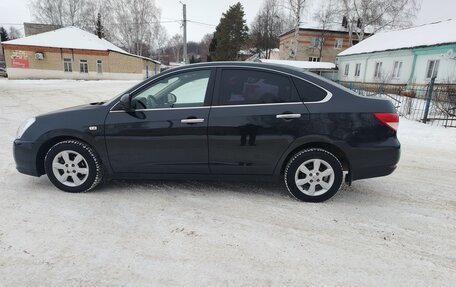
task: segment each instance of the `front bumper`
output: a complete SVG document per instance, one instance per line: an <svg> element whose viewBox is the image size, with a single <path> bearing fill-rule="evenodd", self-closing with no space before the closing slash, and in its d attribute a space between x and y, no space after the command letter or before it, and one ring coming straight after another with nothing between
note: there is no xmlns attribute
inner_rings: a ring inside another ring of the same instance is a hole
<svg viewBox="0 0 456 287"><path fill-rule="evenodd" d="M21 173L33 176L40 176L40 175L37 169L36 158L36 144L33 142L24 141L19 139L16 139L13 144L13 153L16 165L16 169Z"/></svg>

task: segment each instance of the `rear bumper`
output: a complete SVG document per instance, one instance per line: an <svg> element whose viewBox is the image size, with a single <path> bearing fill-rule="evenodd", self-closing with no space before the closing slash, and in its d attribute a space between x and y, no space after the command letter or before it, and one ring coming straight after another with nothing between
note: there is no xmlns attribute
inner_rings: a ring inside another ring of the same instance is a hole
<svg viewBox="0 0 456 287"><path fill-rule="evenodd" d="M37 170L36 159L36 146L34 142L29 142L16 139L13 144L13 153L16 165L16 169L21 173L33 176L40 176Z"/></svg>
<svg viewBox="0 0 456 287"><path fill-rule="evenodd" d="M391 174L396 168L400 158L400 144L397 138L391 138L386 141L375 145L369 145L369 147L361 147L353 148L351 152L350 170L351 180L357 180L361 179L385 176Z"/></svg>

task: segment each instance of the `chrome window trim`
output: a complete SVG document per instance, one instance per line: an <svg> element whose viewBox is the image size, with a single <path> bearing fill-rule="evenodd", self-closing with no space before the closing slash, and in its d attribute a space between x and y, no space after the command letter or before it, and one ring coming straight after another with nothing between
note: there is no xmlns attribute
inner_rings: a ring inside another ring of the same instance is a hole
<svg viewBox="0 0 456 287"><path fill-rule="evenodd" d="M182 72L194 70L200 70L222 68L244 68L261 70L273 72L289 76L305 81L323 90L327 93L326 97L320 101L310 102L300 102L278 103L252 104L236 105L226 105L212 106L192 107L170 108L146 109L139 109L134 111L166 110L182 109L199 108L210 108L244 106L254 106L275 105L294 104L298 103L311 104L319 104L328 102L332 98L333 94L328 90L308 80L290 73L284 72L269 68L253 66L252 67L246 66L221 65L219 66L193 67L190 67L176 71L177 72L161 75L154 79L154 82L164 77L173 75ZM150 83L148 82L135 89L130 94L134 93ZM118 105L119 101L111 107L110 112L127 112L122 110L113 111L112 109Z"/></svg>

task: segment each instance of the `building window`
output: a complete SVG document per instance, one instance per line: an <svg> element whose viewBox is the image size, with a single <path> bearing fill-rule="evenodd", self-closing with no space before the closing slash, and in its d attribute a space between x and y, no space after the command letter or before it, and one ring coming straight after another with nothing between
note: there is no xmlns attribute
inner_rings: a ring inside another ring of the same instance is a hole
<svg viewBox="0 0 456 287"><path fill-rule="evenodd" d="M374 78L381 78L382 74L382 62L377 62L375 63Z"/></svg>
<svg viewBox="0 0 456 287"><path fill-rule="evenodd" d="M399 78L400 76L401 70L402 68L402 64L404 64L400 61L395 61L394 64L393 73L392 77L395 78Z"/></svg>
<svg viewBox="0 0 456 287"><path fill-rule="evenodd" d="M342 49L343 43L343 39L341 38L336 38L335 41L335 49Z"/></svg>
<svg viewBox="0 0 456 287"><path fill-rule="evenodd" d="M72 62L70 58L64 58L64 72L72 72Z"/></svg>
<svg viewBox="0 0 456 287"><path fill-rule="evenodd" d="M316 48L320 47L322 43L322 38L318 37L312 37L311 42L311 47Z"/></svg>
<svg viewBox="0 0 456 287"><path fill-rule="evenodd" d="M439 64L439 60L429 60L427 66L426 74L426 78L429 78L436 77L438 73Z"/></svg>
<svg viewBox="0 0 456 287"><path fill-rule="evenodd" d="M349 72L349 64L347 63L346 65L345 63L344 76L348 76Z"/></svg>
<svg viewBox="0 0 456 287"><path fill-rule="evenodd" d="M80 60L80 72L83 73L88 73L88 65L87 60Z"/></svg>
<svg viewBox="0 0 456 287"><path fill-rule="evenodd" d="M314 62L320 62L320 58L318 57L309 57L309 60L307 61Z"/></svg>
<svg viewBox="0 0 456 287"><path fill-rule="evenodd" d="M357 40L352 40L352 46L357 44L360 42Z"/></svg>
<svg viewBox="0 0 456 287"><path fill-rule="evenodd" d="M355 77L359 77L360 75L361 63L357 63L355 67Z"/></svg>
<svg viewBox="0 0 456 287"><path fill-rule="evenodd" d="M99 74L103 73L103 67L102 60L97 60L97 73L101 73Z"/></svg>

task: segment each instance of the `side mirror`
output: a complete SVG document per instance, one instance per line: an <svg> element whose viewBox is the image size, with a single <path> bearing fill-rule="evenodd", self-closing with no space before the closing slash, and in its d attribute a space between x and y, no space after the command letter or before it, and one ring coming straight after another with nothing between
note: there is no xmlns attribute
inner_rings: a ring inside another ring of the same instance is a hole
<svg viewBox="0 0 456 287"><path fill-rule="evenodd" d="M170 93L167 96L167 102L168 104L172 104L176 103L177 99L177 98L174 94Z"/></svg>
<svg viewBox="0 0 456 287"><path fill-rule="evenodd" d="M130 96L129 94L125 94L121 96L120 101L120 107L124 110L128 112L132 111Z"/></svg>

